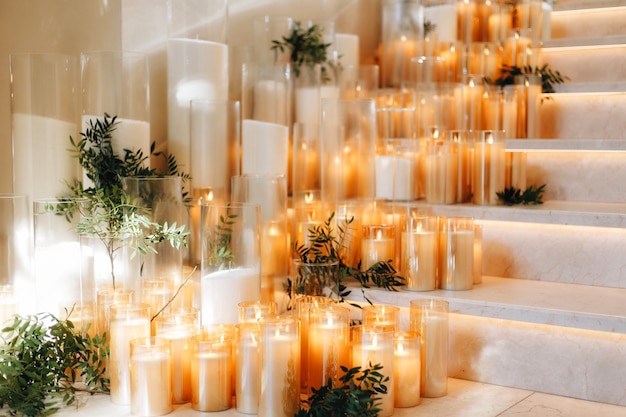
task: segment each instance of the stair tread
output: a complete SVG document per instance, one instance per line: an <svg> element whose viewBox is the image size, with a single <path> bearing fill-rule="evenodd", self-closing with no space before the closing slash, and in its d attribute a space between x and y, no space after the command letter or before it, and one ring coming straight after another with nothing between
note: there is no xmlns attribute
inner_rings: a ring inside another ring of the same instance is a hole
<svg viewBox="0 0 626 417"><path fill-rule="evenodd" d="M560 48L579 49L586 49L590 47L599 48L597 47L620 46L626 46L626 35L613 35L611 36L585 37L559 38L549 39L542 41L542 53L548 52L552 49Z"/></svg>
<svg viewBox="0 0 626 417"><path fill-rule="evenodd" d="M622 0L575 0L573 1L560 1L553 5L553 13L565 12L572 11L578 11L594 9L600 9L622 7L626 7L626 3Z"/></svg>
<svg viewBox="0 0 626 417"><path fill-rule="evenodd" d="M426 292L417 292L402 290L396 292L379 289L366 289L366 295L374 304L391 304L408 308L412 299L423 298L446 299L449 303L450 312L488 318L517 321L615 333L626 333L626 289L622 289L509 278L483 276L483 283L475 286L472 290L462 291L439 290ZM354 288L348 299L360 302L365 301L357 288Z"/></svg>

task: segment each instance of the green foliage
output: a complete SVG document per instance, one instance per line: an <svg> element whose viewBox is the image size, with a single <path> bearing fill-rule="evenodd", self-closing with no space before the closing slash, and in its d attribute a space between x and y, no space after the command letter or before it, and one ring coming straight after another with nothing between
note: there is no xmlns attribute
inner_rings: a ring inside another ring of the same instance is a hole
<svg viewBox="0 0 626 417"><path fill-rule="evenodd" d="M545 64L540 67L525 66L519 67L506 65L501 68L499 77L495 80L487 80L488 82L501 87L508 85L513 85L515 77L519 75L537 75L541 76L542 82L542 93L555 93L554 85L563 83L570 78L563 75L558 71L550 69L548 64Z"/></svg>
<svg viewBox="0 0 626 417"><path fill-rule="evenodd" d="M288 279L287 290L291 295L292 286L296 286L295 290L302 290L313 281L327 287L343 301L352 292L344 285L348 276L360 283L363 296L368 303L373 304L365 295L365 290L373 285L377 287L396 292L397 287L405 285L405 278L399 276L396 270L392 265L392 260L378 262L370 267L365 271L361 271L361 263L355 266L347 265L344 260L342 255L345 251L346 239L350 226L354 222L354 217L346 218L344 222L337 222L337 234L334 227L335 212L333 212L323 224L314 226L308 230L308 236L309 246L305 246L296 241L293 245L293 250L301 261L309 266L299 270L295 283ZM316 264L325 264L334 262L338 265L324 275L319 267L315 268ZM321 289L313 293L322 293ZM310 274L313 270L317 274Z"/></svg>
<svg viewBox="0 0 626 417"><path fill-rule="evenodd" d="M436 24L431 21L425 20L424 23L424 35L425 37L436 30Z"/></svg>
<svg viewBox="0 0 626 417"><path fill-rule="evenodd" d="M323 37L322 28L315 24L306 29L302 27L300 22L295 22L292 30L289 36L283 36L281 40L273 40L271 49L277 54L279 52L284 53L286 49L290 51L290 62L293 64L295 76L299 76L301 67L306 66L312 67L317 64L321 64L322 80L325 82L331 80L328 73L331 68L326 67L331 64L327 61L327 49L332 45L329 43L323 43Z"/></svg>
<svg viewBox="0 0 626 417"><path fill-rule="evenodd" d="M76 329L70 319L61 320L47 313L42 315L22 317L16 315L13 321L2 330L2 343L0 347L0 408L7 409L9 415L14 416L22 415L31 417L48 416L58 411L61 404L72 405L76 400L76 393L81 391L91 393L108 393L109 380L104 376L105 365L108 352L105 335L92 337Z"/></svg>
<svg viewBox="0 0 626 417"><path fill-rule="evenodd" d="M151 145L151 154L165 158L167 165L167 172L162 173L153 168L146 167L145 163L149 157L141 149L134 151L125 148L123 157L116 154L112 146L112 135L119 123L116 116L112 117L105 113L104 118L89 121L89 126L81 135L81 139L77 141L70 137L71 149L91 184L86 187L80 179L67 184L68 190L59 200L73 203L57 206L68 219L79 212L80 220L77 226L77 234L97 236L104 245L112 265L117 252L128 238L135 238L136 250L141 254L156 253L155 245L162 242L168 242L174 247L186 246L189 233L184 226L161 224L150 220L148 208L139 205L128 197L123 188L123 177L156 177L168 175L179 175L185 181L191 178L187 174L179 172L176 160L172 155L154 151L155 145ZM111 269L113 287L115 285L115 271Z"/></svg>
<svg viewBox="0 0 626 417"><path fill-rule="evenodd" d="M215 267L218 269L229 269L234 259L234 255L232 251L231 245L233 230L238 215L236 214L230 213L230 206L226 211L226 215L220 215L219 222L209 236L208 241L208 251L209 255L208 260L208 264Z"/></svg>
<svg viewBox="0 0 626 417"><path fill-rule="evenodd" d="M496 194L498 198L503 204L508 206L519 205L538 205L543 204L542 198L545 190L546 184L544 184L536 188L532 185L525 190L523 190L513 187L505 188L505 190L501 192L497 192Z"/></svg>
<svg viewBox="0 0 626 417"><path fill-rule="evenodd" d="M327 384L317 389L312 387L312 394L305 402L305 407L301 407L294 417L377 417L382 409L379 408L381 401L380 395L387 395L387 388L384 384L389 381L389 377L384 376L381 372L382 368L381 364L371 365L362 371L360 367L348 368L340 366L344 374L340 379L340 385L333 387L332 378L328 380Z"/></svg>

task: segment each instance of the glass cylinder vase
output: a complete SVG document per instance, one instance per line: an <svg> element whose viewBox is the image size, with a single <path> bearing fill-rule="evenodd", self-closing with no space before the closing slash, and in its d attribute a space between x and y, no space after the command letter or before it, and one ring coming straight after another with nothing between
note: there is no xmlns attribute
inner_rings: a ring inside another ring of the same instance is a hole
<svg viewBox="0 0 626 417"><path fill-rule="evenodd" d="M14 313L25 314L31 314L35 312L34 297L28 295L35 289L30 288L29 282L30 278L31 241L30 214L28 203L28 197L23 195L0 194L0 308L0 323L5 323Z"/></svg>
<svg viewBox="0 0 626 417"><path fill-rule="evenodd" d="M228 100L229 73L228 68L228 0L179 0L168 3L167 40L167 93L168 151L175 155L180 166L191 167L190 112L190 104L192 100Z"/></svg>
<svg viewBox="0 0 626 417"><path fill-rule="evenodd" d="M130 340L130 388L131 392L130 399L130 410L132 415L150 417L168 414L173 410L171 392L171 362L172 358L171 345L169 340L156 337L141 337Z"/></svg>
<svg viewBox="0 0 626 417"><path fill-rule="evenodd" d="M77 57L61 54L11 54L9 58L11 110L11 122L13 149L13 193L30 196L31 200L55 197L66 191L65 181L71 183L78 178L79 168L77 161L69 151L70 145L70 136L77 138L79 130L80 99L78 95L80 82L80 69Z"/></svg>
<svg viewBox="0 0 626 417"><path fill-rule="evenodd" d="M424 12L422 2L418 0L384 0L382 14L382 57L381 61L382 87L388 87L397 88L405 86L410 79L409 64L411 58L421 55L420 44L424 35Z"/></svg>
<svg viewBox="0 0 626 417"><path fill-rule="evenodd" d="M439 235L438 217L434 216L415 216L407 219L402 236L401 272L406 278L406 289L412 291L431 291L437 289L437 267L439 247L438 243Z"/></svg>
<svg viewBox="0 0 626 417"><path fill-rule="evenodd" d="M111 143L115 154L123 159L126 149L135 152L141 151L142 156L149 158L151 151L149 74L148 56L142 53L127 51L94 51L81 53L82 129L90 128L90 124L102 119L106 115L116 118L117 124L116 128L112 133Z"/></svg>
<svg viewBox="0 0 626 417"><path fill-rule="evenodd" d="M444 397L447 393L448 385L447 381L448 363L448 315L449 305L447 301L434 299L416 299L410 301L410 321L411 331L420 334L421 342L420 350L421 364L421 396L427 398Z"/></svg>
<svg viewBox="0 0 626 417"><path fill-rule="evenodd" d="M224 205L215 205L207 204L202 206L201 225L203 247L200 280L193 305L201 309L201 324L236 324L238 320L238 302L260 300L261 282L260 219L260 210L258 205L242 203L229 203Z"/></svg>

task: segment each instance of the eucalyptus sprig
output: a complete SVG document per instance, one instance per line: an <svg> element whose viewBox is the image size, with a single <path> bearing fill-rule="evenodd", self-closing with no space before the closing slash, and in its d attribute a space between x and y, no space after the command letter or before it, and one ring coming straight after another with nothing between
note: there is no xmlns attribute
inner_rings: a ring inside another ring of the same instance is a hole
<svg viewBox="0 0 626 417"><path fill-rule="evenodd" d="M382 402L380 395L389 395L385 383L389 382L389 377L382 374L382 366L379 364L371 365L363 370L359 367L349 368L341 366L344 375L340 377L338 386L333 386L332 378L324 385L319 388L312 388L312 394L304 403L304 405L294 417L349 417L353 416L366 417L377 417L381 410L380 406Z"/></svg>
<svg viewBox="0 0 626 417"><path fill-rule="evenodd" d="M514 84L515 77L519 75L537 75L541 76L542 84L542 93L555 93L554 85L563 83L570 78L562 74L559 71L551 69L547 63L540 67L533 67L529 65L520 67L505 65L501 68L499 77L495 80L486 80L492 84L501 87Z"/></svg>
<svg viewBox="0 0 626 417"><path fill-rule="evenodd" d="M109 380L105 376L105 367L108 351L105 334L91 337L87 332L78 330L69 318L62 320L48 313L23 317L17 316L2 329L2 342L0 346L0 409L7 409L9 415L22 415L30 417L48 416L58 411L62 404L69 405L76 403L78 391L92 394L109 392Z"/></svg>
<svg viewBox="0 0 626 417"><path fill-rule="evenodd" d="M179 171L177 162L173 155L158 152L154 152L155 144L151 144L151 154L165 158L167 167L166 172L159 172L154 168L147 167L146 162L149 157L141 149L135 150L124 149L122 156L116 154L112 145L112 136L119 123L116 116L112 117L105 113L104 117L90 120L88 126L78 141L70 137L71 151L78 160L88 181L87 183L77 179L67 183L68 191L59 198L65 202L74 202L57 206L68 219L78 212L80 217L76 230L79 234L95 236L101 240L105 247L111 264L111 278L114 288L116 284L115 270L113 268L116 252L123 246L123 241L129 238L135 239L135 248L139 254L156 253L155 245L162 242L167 242L175 248L186 246L189 233L184 226L173 224L160 224L151 220L148 209L137 204L124 192L123 177L156 177L168 175L179 175L185 181L189 179L189 175Z"/></svg>
<svg viewBox="0 0 626 417"><path fill-rule="evenodd" d="M316 24L309 26L307 29L303 28L300 22L295 22L293 28L288 36L283 36L281 40L272 40L271 50L278 54L278 52L283 53L287 50L290 54L290 61L293 65L294 72L297 77L300 75L301 67L306 66L312 67L317 64L321 64L322 81L326 82L330 80L329 71L333 67L327 59L327 50L332 44L323 42L323 35L322 28Z"/></svg>
<svg viewBox="0 0 626 417"><path fill-rule="evenodd" d="M313 227L308 230L308 247L295 241L293 245L293 249L297 257L303 264L316 265L337 262L337 267L330 272L334 277L332 282L328 276L314 278L322 283L328 285L331 291L343 301L351 292L345 284L349 276L361 284L361 290L366 301L371 304L373 303L365 296L365 289L375 286L391 291L397 291L397 287L405 285L405 278L399 275L392 264L392 260L380 261L371 266L365 271L361 271L361 262L354 266L345 263L343 255L346 250L346 240L350 226L354 221L354 217L345 218L345 222L335 222L335 214L334 211L324 223ZM293 286L300 290L309 277L305 276L297 276L295 282L288 278L287 290L290 295ZM299 273L305 275L309 271L313 271L320 275L319 268L303 268ZM333 226L337 223L337 229Z"/></svg>
<svg viewBox="0 0 626 417"><path fill-rule="evenodd" d="M219 215L219 221L215 226L213 230L209 232L207 241L208 249L208 265L215 267L220 270L230 268L234 260L234 254L232 250L231 245L233 230L238 215L230 212L230 206L224 215Z"/></svg>
<svg viewBox="0 0 626 417"><path fill-rule="evenodd" d="M503 204L508 206L519 205L538 205L543 204L543 194L545 190L546 184L542 184L539 188L532 185L524 190L513 187L505 188L504 191L496 192L497 197Z"/></svg>

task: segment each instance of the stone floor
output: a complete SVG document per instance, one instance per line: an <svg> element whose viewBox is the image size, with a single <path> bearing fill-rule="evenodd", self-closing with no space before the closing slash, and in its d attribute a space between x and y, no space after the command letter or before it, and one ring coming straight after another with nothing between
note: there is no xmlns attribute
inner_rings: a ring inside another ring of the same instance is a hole
<svg viewBox="0 0 626 417"><path fill-rule="evenodd" d="M393 417L514 417L593 417L597 416L608 417L626 417L626 407L622 407L523 390L479 383L456 379L449 379L448 395L442 398L430 399L422 399L421 405L408 409L396 409ZM130 417L130 407L113 405L107 396L88 397L88 401L78 409L67 408L55 415L58 417ZM192 410L189 404L176 407L170 415L177 417L197 417L210 415L216 417L232 417L247 416L232 409L221 412L203 413Z"/></svg>

